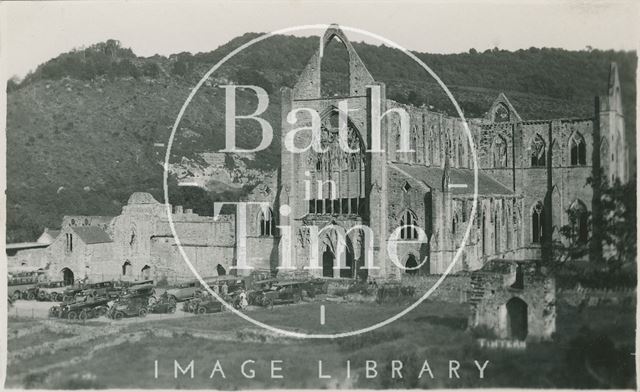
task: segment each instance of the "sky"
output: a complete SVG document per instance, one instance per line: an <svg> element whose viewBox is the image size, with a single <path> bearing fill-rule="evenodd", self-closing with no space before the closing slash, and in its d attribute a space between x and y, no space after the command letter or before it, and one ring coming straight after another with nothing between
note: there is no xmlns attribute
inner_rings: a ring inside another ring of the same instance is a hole
<svg viewBox="0 0 640 392"><path fill-rule="evenodd" d="M577 0L483 1L479 0L455 1L306 1L300 0L184 1L37 1L3 1L0 5L0 59L4 60L5 75L22 77L45 61L71 49L86 46L112 38L120 41L123 47L130 47L139 56L166 55L187 51L192 53L212 50L245 32L266 32L297 25L336 23L369 31L389 39L410 50L435 53L459 53L474 48L480 51L496 47L509 50L533 47L556 47L579 50L589 46L600 49L637 50L640 0ZM297 35L319 35L319 31L304 31ZM361 41L363 37L349 35L352 41Z"/></svg>

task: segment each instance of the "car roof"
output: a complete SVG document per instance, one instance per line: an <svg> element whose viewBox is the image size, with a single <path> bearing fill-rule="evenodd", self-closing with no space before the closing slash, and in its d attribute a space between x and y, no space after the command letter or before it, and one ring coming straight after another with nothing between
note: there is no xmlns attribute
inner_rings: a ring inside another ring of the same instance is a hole
<svg viewBox="0 0 640 392"><path fill-rule="evenodd" d="M279 280L275 278L271 278L269 279L265 279L256 281L253 283L259 284L259 283L276 282Z"/></svg>
<svg viewBox="0 0 640 392"><path fill-rule="evenodd" d="M305 282L301 281L280 281L282 282L278 282L275 284L281 286L288 285L298 284L302 284Z"/></svg>
<svg viewBox="0 0 640 392"><path fill-rule="evenodd" d="M145 284L139 284L132 286L131 286L127 289L132 290L139 290L156 287L151 283L147 283Z"/></svg>

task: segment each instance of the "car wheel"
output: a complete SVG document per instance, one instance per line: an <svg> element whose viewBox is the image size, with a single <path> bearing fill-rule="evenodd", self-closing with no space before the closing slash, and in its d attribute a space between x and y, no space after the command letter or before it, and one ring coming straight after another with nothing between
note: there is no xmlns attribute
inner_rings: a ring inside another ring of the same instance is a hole
<svg viewBox="0 0 640 392"><path fill-rule="evenodd" d="M63 302L64 298L64 295L62 294L57 294L57 296L53 299L54 301Z"/></svg>
<svg viewBox="0 0 640 392"><path fill-rule="evenodd" d="M41 291L39 292L38 293L38 300L42 301L46 301L48 296L46 292Z"/></svg>
<svg viewBox="0 0 640 392"><path fill-rule="evenodd" d="M78 318L79 320L84 321L88 319L89 317L88 312L84 310L79 313Z"/></svg>
<svg viewBox="0 0 640 392"><path fill-rule="evenodd" d="M35 294L32 292L28 292L26 296L26 299L29 300L34 300L35 298Z"/></svg>
<svg viewBox="0 0 640 392"><path fill-rule="evenodd" d="M67 315L67 318L70 320L74 320L78 318L78 314L74 311L70 311Z"/></svg>
<svg viewBox="0 0 640 392"><path fill-rule="evenodd" d="M139 310L139 316L142 317L146 317L147 313L147 310L143 308Z"/></svg>
<svg viewBox="0 0 640 392"><path fill-rule="evenodd" d="M116 320L119 320L123 318L124 317L124 313L119 311L115 313L113 318Z"/></svg>
<svg viewBox="0 0 640 392"><path fill-rule="evenodd" d="M198 307L196 311L199 314L205 314L206 312L206 308L204 307Z"/></svg>
<svg viewBox="0 0 640 392"><path fill-rule="evenodd" d="M19 300L21 298L21 294L20 291L15 291L12 296L13 300L16 301L14 300Z"/></svg>

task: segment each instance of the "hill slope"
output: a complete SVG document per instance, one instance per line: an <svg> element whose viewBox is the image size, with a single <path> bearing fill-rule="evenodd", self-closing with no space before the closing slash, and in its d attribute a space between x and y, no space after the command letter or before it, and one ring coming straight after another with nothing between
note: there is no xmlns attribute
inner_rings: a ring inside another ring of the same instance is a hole
<svg viewBox="0 0 640 392"><path fill-rule="evenodd" d="M45 226L57 227L63 214L116 215L132 191L148 191L162 201L161 162L166 151L153 143L166 143L175 118L191 89L209 67L236 47L257 35L251 32L211 52L142 58L112 40L64 54L43 64L21 82L10 81L8 87L7 148L7 242L33 240ZM446 55L418 54L448 85L468 116L481 116L499 92L504 91L522 116L531 119L591 115L593 95L605 93L609 61L619 62L629 135L635 140L635 54L609 51L572 51L532 48L515 52L495 51ZM277 36L262 42L241 53L220 69L195 98L185 114L173 151L172 161L221 148L224 141L223 90L217 86L230 82L261 85L270 93L270 106L264 116L273 126L277 141L280 121L279 87L292 85L317 46L317 38L300 38ZM452 112L451 104L437 86L426 78L424 72L405 55L391 48L355 43L356 49L374 77L387 85L389 97L401 102L434 106L438 110ZM196 211L206 214L211 195L181 191L172 192L172 201L196 205ZM248 166L274 171L278 163L278 145L274 143L270 148L258 154L256 161L246 161ZM256 146L258 134L256 123L239 127L238 141L241 146ZM337 60L323 65L329 85L339 82L344 57L326 55ZM251 94L239 94L238 113L250 113L256 106Z"/></svg>

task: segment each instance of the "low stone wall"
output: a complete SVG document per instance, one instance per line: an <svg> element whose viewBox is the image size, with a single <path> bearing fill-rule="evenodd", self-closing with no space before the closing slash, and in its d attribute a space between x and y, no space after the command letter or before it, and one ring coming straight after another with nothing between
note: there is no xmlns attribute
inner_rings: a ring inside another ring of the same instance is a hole
<svg viewBox="0 0 640 392"><path fill-rule="evenodd" d="M450 274L446 276L438 287L432 292L428 298L430 299L456 303L463 303L467 301L467 293L470 287L470 274L466 273L461 273L457 274ZM420 297L435 285L442 275L427 275L425 276L403 276L401 280L401 285L415 287L415 296Z"/></svg>

